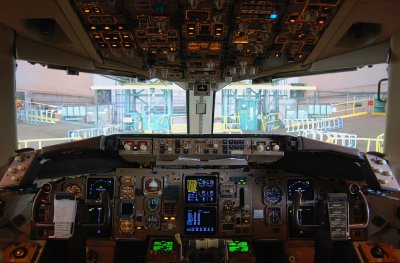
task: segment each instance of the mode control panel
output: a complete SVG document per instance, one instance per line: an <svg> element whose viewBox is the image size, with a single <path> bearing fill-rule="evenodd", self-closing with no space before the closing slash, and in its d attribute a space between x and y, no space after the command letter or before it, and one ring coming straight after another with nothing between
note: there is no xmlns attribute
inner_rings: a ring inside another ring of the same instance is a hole
<svg viewBox="0 0 400 263"><path fill-rule="evenodd" d="M130 137L124 137L120 139L119 146L119 154L125 158L132 161L140 161L143 157L147 162L158 158L156 157L176 158L177 156L182 157L191 157L195 156L204 159L211 159L222 156L250 156L254 157L251 161L258 161L267 162L272 159L263 157L270 156L275 158L284 156L285 144L283 137L263 137L259 136L253 137L252 136L246 137L237 136L221 137L203 136L193 137L177 136L149 138L144 136Z"/></svg>
<svg viewBox="0 0 400 263"><path fill-rule="evenodd" d="M237 155L251 154L251 140L243 138L232 139L210 138L157 138L153 140L154 154L165 155L217 155L232 154L232 155L239 154Z"/></svg>
<svg viewBox="0 0 400 263"><path fill-rule="evenodd" d="M279 140L270 138L253 138L252 140L252 144L251 146L253 155L263 155L281 152L284 150L282 146L282 144Z"/></svg>
<svg viewBox="0 0 400 263"><path fill-rule="evenodd" d="M123 154L134 154L141 155L152 154L153 150L152 139L142 138L127 138L125 139L121 139L120 144L120 153Z"/></svg>

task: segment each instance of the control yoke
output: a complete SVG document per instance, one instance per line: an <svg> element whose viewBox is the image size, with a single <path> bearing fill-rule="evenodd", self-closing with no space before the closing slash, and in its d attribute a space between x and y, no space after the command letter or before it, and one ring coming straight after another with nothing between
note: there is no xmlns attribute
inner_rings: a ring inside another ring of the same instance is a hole
<svg viewBox="0 0 400 263"><path fill-rule="evenodd" d="M101 223L95 224L84 223L80 223L81 219L78 217L78 225L85 228L106 228L111 222L111 209L110 198L108 193L109 192L105 191L100 193L100 200L95 202L95 204L101 204L102 210L103 208L104 214L103 220ZM39 217L38 213L41 202L42 197L45 191L42 187L40 189L34 199L32 207L32 226L38 228L49 229L53 229L55 225L53 222L49 223L42 223L38 222L38 217Z"/></svg>
<svg viewBox="0 0 400 263"><path fill-rule="evenodd" d="M304 231L315 231L321 228L321 225L308 225L302 224L301 219L301 215L302 193L298 192L295 192L293 198L293 209L292 218L295 226ZM357 184L351 184L349 187L350 194L354 195L358 194L361 198L365 206L365 211L364 222L351 224L348 225L349 229L362 229L367 228L370 220L370 211L369 207L368 202L364 194L360 188Z"/></svg>
<svg viewBox="0 0 400 263"><path fill-rule="evenodd" d="M295 226L300 229L304 231L315 231L319 229L320 229L321 226L319 225L308 225L302 224L300 217L300 209L302 201L302 193L298 192L295 192L293 198L293 205L292 222L294 222Z"/></svg>
<svg viewBox="0 0 400 263"><path fill-rule="evenodd" d="M111 222L111 208L110 199L109 195L107 191L104 191L100 193L100 201L95 203L101 203L104 214L103 220L102 222L98 224L94 224L82 223L81 226L85 228L106 228Z"/></svg>
<svg viewBox="0 0 400 263"><path fill-rule="evenodd" d="M349 187L349 192L353 195L354 195L358 194L361 198L365 206L365 221L361 223L351 224L349 224L349 228L352 229L364 229L368 227L370 220L370 209L365 195L357 184L351 184Z"/></svg>

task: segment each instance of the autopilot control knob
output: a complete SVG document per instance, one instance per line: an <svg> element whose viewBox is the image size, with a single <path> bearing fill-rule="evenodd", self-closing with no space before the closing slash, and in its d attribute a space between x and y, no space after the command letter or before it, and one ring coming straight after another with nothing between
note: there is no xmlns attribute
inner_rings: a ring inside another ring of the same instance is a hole
<svg viewBox="0 0 400 263"><path fill-rule="evenodd" d="M143 151L147 151L147 147L148 149L147 145L143 144L140 145L140 150Z"/></svg>
<svg viewBox="0 0 400 263"><path fill-rule="evenodd" d="M279 144L277 144L273 146L273 151L279 151L280 149L280 148Z"/></svg>
<svg viewBox="0 0 400 263"><path fill-rule="evenodd" d="M125 145L124 143L124 149L129 151L130 150L132 149L131 145L130 145L126 143Z"/></svg>
<svg viewBox="0 0 400 263"><path fill-rule="evenodd" d="M256 148L258 152L263 152L265 150L265 146L262 144L258 144Z"/></svg>
<svg viewBox="0 0 400 263"><path fill-rule="evenodd" d="M171 153L173 149L171 148L173 147L168 147L167 150L168 153Z"/></svg>
<svg viewBox="0 0 400 263"><path fill-rule="evenodd" d="M218 149L218 144L216 143L214 143L213 146L214 149Z"/></svg>

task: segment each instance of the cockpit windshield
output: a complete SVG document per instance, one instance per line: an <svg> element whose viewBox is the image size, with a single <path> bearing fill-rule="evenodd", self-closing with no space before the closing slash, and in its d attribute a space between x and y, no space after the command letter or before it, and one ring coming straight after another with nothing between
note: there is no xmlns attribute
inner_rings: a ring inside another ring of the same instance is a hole
<svg viewBox="0 0 400 263"><path fill-rule="evenodd" d="M196 101L196 111L189 112L188 92L175 83L154 79L144 82L134 78L82 73L78 76L69 76L62 72L19 61L20 66L17 71L17 95L18 131L20 147L28 147L37 148L66 141L120 133L131 134L188 134L190 121L199 116L208 115L202 119L203 125L212 126L212 134L275 134L301 136L367 151L382 152L385 123L386 102L379 101L376 91L376 86L380 79L387 77L387 64L379 64L348 72L276 79L264 84L256 84L249 80L231 83L220 89L214 89L205 94L203 102ZM386 87L384 83L381 96L386 97ZM206 109L207 103L212 105L211 115ZM66 88L75 87L64 92ZM59 81L53 80L56 75Z"/></svg>

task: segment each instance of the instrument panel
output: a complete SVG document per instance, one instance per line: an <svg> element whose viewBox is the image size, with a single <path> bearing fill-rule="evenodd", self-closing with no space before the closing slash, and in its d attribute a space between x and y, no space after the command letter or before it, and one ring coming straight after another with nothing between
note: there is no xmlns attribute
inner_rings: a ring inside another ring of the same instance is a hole
<svg viewBox="0 0 400 263"><path fill-rule="evenodd" d="M252 169L235 168L231 169L206 169L192 168L184 169L155 167L151 169L145 168L120 168L111 173L69 178L60 181L48 183L42 187L48 190L41 192L40 204L35 206L33 215L38 226L33 225L31 234L34 239L48 239L53 233L52 229L40 227L40 224L51 223L53 213L52 200L56 192L71 192L86 203L90 223L101 222L106 213L95 202L103 191L107 191L110 196L111 208L111 225L106 229L91 230L87 233L91 239L105 239L143 241L152 236L164 236L172 238L178 232L184 237L213 237L228 238L232 237L251 238L255 240L311 239L313 234L294 228L291 219L292 196L296 192L301 192L304 198L301 216L304 223L313 224L317 205L327 192L346 192L345 186L324 179L310 178L280 170ZM364 236L358 233L355 239Z"/></svg>

